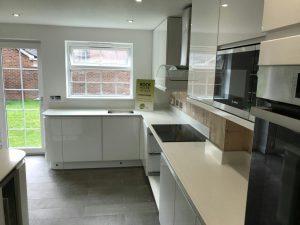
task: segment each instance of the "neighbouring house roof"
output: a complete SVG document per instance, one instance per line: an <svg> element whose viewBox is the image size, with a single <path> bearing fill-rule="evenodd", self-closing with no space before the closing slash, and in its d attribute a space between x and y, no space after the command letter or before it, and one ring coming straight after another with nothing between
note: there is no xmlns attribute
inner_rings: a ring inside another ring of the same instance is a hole
<svg viewBox="0 0 300 225"><path fill-rule="evenodd" d="M20 49L20 52L29 57L31 61L32 60L37 60L37 50L35 49Z"/></svg>

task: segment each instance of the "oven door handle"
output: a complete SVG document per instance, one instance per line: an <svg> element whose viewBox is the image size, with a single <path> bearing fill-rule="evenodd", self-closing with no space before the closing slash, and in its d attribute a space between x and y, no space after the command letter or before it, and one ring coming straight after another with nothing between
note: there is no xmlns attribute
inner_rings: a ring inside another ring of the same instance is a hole
<svg viewBox="0 0 300 225"><path fill-rule="evenodd" d="M270 108L264 107L252 107L251 110L251 114L258 118L262 119L289 129L298 132L300 132L300 120L287 116L272 112L271 112Z"/></svg>

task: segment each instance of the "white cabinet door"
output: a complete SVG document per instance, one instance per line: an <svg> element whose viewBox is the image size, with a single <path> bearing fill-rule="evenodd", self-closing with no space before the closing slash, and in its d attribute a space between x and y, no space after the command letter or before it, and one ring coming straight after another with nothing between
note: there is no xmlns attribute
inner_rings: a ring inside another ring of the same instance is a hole
<svg viewBox="0 0 300 225"><path fill-rule="evenodd" d="M265 0L264 3L263 24L263 31L267 31L287 26L295 24L300 23L300 1L298 0L290 0L286 1L280 0Z"/></svg>
<svg viewBox="0 0 300 225"><path fill-rule="evenodd" d="M140 117L130 116L112 116L110 117L103 117L103 160L136 160L140 159L139 151L140 143Z"/></svg>
<svg viewBox="0 0 300 225"><path fill-rule="evenodd" d="M52 118L46 117L45 119L44 117L45 125L45 130L46 158L52 162L63 162L62 145L62 120L59 118Z"/></svg>
<svg viewBox="0 0 300 225"><path fill-rule="evenodd" d="M175 214L174 225L195 225L196 217L196 216L193 210L189 204L183 193L179 187L180 186L176 185L176 189L175 208Z"/></svg>
<svg viewBox="0 0 300 225"><path fill-rule="evenodd" d="M160 224L163 225L174 225L174 212L175 202L176 186L176 182L171 171L170 170L163 156L162 156L161 160L160 175L160 189L159 210L159 216Z"/></svg>
<svg viewBox="0 0 300 225"><path fill-rule="evenodd" d="M264 36L264 33L262 33L262 20L263 16L264 0L226 0L226 4L228 4L228 7L220 7L219 33L218 42L218 46L226 44L231 44L236 42L243 41L255 38Z"/></svg>
<svg viewBox="0 0 300 225"><path fill-rule="evenodd" d="M101 133L102 129L101 118L99 117L72 117L62 119L62 124L63 146L63 158L64 162L79 162L98 161L102 159L102 151L101 146L102 142L101 140L102 136Z"/></svg>

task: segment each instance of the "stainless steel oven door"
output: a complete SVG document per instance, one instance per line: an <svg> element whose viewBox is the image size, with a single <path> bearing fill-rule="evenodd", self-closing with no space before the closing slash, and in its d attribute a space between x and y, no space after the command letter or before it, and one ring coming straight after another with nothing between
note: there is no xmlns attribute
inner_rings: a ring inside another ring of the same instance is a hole
<svg viewBox="0 0 300 225"><path fill-rule="evenodd" d="M246 212L245 225L296 225L300 224L300 119L291 117L280 112L274 111L270 108L263 108L254 107L251 111L256 118L254 136L253 148L249 181Z"/></svg>

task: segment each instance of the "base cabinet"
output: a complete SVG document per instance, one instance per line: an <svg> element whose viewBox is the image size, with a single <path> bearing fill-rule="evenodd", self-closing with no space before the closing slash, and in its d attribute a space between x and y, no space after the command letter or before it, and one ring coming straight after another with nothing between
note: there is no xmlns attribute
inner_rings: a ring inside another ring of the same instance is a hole
<svg viewBox="0 0 300 225"><path fill-rule="evenodd" d="M102 119L95 117L80 117L76 118L66 118L62 119L63 158L64 162L82 162L97 161L102 160L102 127Z"/></svg>
<svg viewBox="0 0 300 225"><path fill-rule="evenodd" d="M160 224L163 225L174 225L174 210L175 206L176 186L176 182L171 171L168 166L163 156L162 156L161 160L160 175L160 187L159 212L159 216Z"/></svg>
<svg viewBox="0 0 300 225"><path fill-rule="evenodd" d="M196 217L196 215L191 207L188 202L183 193L178 185L176 185L176 189L175 208L175 214L174 225L195 225Z"/></svg>
<svg viewBox="0 0 300 225"><path fill-rule="evenodd" d="M140 118L134 117L117 116L115 117L104 117L103 120L103 160L136 160L140 159L139 146L140 148Z"/></svg>
<svg viewBox="0 0 300 225"><path fill-rule="evenodd" d="M197 217L189 202L180 187L177 183L174 177L175 174L169 166L166 160L164 155L162 154L161 160L160 183L160 200L159 215L160 225L201 225L200 221Z"/></svg>
<svg viewBox="0 0 300 225"><path fill-rule="evenodd" d="M121 166L116 161L123 161L125 166L139 165L140 153L140 140L141 118L138 116L68 116L60 117L44 117L46 140L46 157L50 164L51 168L55 169L74 168L87 168L94 167Z"/></svg>

